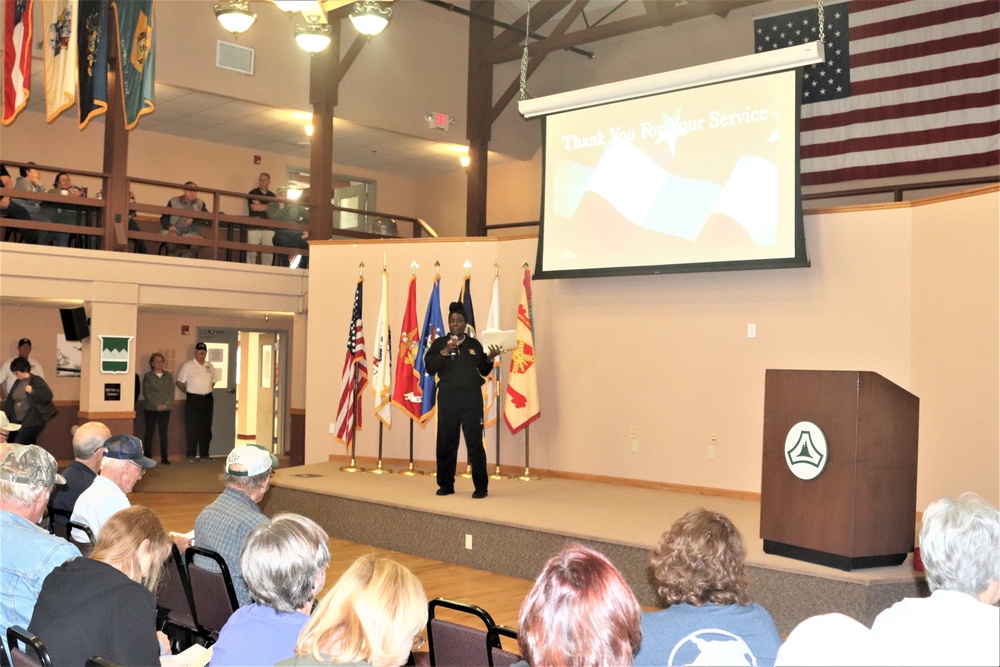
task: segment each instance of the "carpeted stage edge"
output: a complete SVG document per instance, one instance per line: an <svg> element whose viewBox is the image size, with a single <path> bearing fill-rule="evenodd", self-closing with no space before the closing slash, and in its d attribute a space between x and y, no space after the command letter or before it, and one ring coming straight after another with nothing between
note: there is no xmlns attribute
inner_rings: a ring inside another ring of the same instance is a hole
<svg viewBox="0 0 1000 667"><path fill-rule="evenodd" d="M437 497L434 477L340 472L338 464L331 462L278 470L263 506L268 516L281 511L299 512L315 519L334 537L530 580L534 579L546 560L569 541L578 541L605 553L623 573L643 605L661 606L649 573L649 551L673 521L697 506L723 512L732 519L747 540L752 597L771 612L781 632L788 633L803 619L820 613L841 612L869 625L879 612L904 597L928 595L922 573L914 573L909 557L901 566L846 572L763 553L759 532L760 501L682 493L612 484L546 478L539 481L491 480L489 498L473 500L471 480L458 478L455 496ZM472 550L465 549L467 535L472 535Z"/></svg>

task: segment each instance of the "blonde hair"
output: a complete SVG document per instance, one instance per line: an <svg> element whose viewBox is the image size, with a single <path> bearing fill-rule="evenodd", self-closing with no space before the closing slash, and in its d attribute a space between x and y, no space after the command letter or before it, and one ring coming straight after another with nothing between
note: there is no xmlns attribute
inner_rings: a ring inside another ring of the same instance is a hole
<svg viewBox="0 0 1000 667"><path fill-rule="evenodd" d="M428 615L426 595L418 578L407 568L390 559L367 555L355 561L323 599L299 636L295 654L303 657L310 656L321 662L348 663L366 661L375 667L388 667L404 665L412 648L412 640L426 624Z"/></svg>
<svg viewBox="0 0 1000 667"><path fill-rule="evenodd" d="M170 554L172 541L158 516L148 508L136 505L122 510L111 516L101 529L90 558L111 565L155 593L162 575L164 562ZM148 573L143 577L138 556L139 547L145 540L149 540L149 549L152 557Z"/></svg>

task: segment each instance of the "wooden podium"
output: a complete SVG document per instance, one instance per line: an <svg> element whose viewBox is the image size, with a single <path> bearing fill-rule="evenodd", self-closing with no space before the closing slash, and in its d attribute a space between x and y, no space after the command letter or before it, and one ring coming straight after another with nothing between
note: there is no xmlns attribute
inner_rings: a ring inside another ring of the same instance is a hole
<svg viewBox="0 0 1000 667"><path fill-rule="evenodd" d="M760 532L765 552L847 570L899 565L913 549L915 528L919 399L876 373L851 371L766 370Z"/></svg>

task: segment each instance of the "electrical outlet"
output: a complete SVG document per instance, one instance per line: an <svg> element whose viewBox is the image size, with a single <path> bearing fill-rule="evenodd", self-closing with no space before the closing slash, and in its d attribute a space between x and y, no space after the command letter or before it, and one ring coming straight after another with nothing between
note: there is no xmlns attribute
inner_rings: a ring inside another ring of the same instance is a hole
<svg viewBox="0 0 1000 667"><path fill-rule="evenodd" d="M712 445L716 445L718 441L718 439L717 434L713 433L710 437L710 441Z"/></svg>
<svg viewBox="0 0 1000 667"><path fill-rule="evenodd" d="M715 447L710 445L707 449L707 456L708 460L714 460L715 458Z"/></svg>
<svg viewBox="0 0 1000 667"><path fill-rule="evenodd" d="M634 426L630 426L629 431L629 438L633 440L636 438L636 429Z"/></svg>
<svg viewBox="0 0 1000 667"><path fill-rule="evenodd" d="M631 440L631 452L636 455L639 451L639 445L638 440L635 439Z"/></svg>
<svg viewBox="0 0 1000 667"><path fill-rule="evenodd" d="M472 550L473 546L473 536L470 534L465 534L465 549Z"/></svg>

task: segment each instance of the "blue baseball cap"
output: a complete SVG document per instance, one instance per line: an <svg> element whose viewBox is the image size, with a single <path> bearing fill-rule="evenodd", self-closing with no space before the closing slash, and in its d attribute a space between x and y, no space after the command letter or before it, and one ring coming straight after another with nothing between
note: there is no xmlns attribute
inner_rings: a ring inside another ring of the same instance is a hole
<svg viewBox="0 0 1000 667"><path fill-rule="evenodd" d="M106 440L104 444L105 456L112 459L132 461L144 468L150 468L156 466L156 462L144 456L142 444L139 438L132 435L126 434L117 434Z"/></svg>

